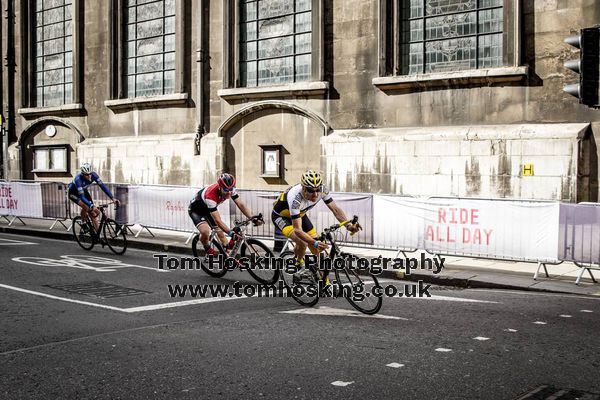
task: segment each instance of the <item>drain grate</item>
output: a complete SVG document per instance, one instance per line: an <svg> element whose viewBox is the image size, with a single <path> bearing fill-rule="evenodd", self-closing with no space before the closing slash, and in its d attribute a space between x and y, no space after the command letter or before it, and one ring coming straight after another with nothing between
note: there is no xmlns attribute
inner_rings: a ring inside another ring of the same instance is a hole
<svg viewBox="0 0 600 400"><path fill-rule="evenodd" d="M63 285L43 285L47 287L77 294L102 298L113 298L131 296L151 293L151 292L138 289L130 288L106 283L97 281L84 283Z"/></svg>
<svg viewBox="0 0 600 400"><path fill-rule="evenodd" d="M600 400L600 394L567 388L559 388L549 385L543 385L523 395L519 396L516 400L593 400Z"/></svg>

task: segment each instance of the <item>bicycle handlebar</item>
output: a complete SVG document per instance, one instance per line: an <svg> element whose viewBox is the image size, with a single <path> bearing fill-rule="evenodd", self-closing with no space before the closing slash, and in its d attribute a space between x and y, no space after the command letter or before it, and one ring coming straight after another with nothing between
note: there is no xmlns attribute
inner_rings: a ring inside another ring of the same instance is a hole
<svg viewBox="0 0 600 400"><path fill-rule="evenodd" d="M235 226L233 227L240 227L248 225L251 223L255 223L256 220L263 220L263 217L261 212L260 214L253 216L243 221L234 220Z"/></svg>
<svg viewBox="0 0 600 400"><path fill-rule="evenodd" d="M354 225L358 225L359 230L363 228L358 223L358 216L354 215L352 219L351 220L347 220L337 224L332 225L328 228L325 228L321 234L317 237L316 236L316 240L320 241L324 241L326 239L327 235L331 233L348 224ZM352 236L355 233L351 233Z"/></svg>

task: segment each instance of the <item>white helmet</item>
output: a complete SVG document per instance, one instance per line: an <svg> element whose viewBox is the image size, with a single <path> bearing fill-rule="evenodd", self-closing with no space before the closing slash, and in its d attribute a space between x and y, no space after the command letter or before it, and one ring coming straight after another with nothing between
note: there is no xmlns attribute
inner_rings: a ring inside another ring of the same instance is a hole
<svg viewBox="0 0 600 400"><path fill-rule="evenodd" d="M88 163L83 163L81 166L81 173L86 174L91 174L92 170L92 166Z"/></svg>

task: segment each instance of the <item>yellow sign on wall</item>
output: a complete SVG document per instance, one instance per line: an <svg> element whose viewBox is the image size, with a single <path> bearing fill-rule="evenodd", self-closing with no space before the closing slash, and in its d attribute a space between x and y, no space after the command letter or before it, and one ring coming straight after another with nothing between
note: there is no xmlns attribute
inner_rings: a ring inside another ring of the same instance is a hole
<svg viewBox="0 0 600 400"><path fill-rule="evenodd" d="M533 164L524 164L522 167L522 175L525 176L533 176L534 174L534 169Z"/></svg>

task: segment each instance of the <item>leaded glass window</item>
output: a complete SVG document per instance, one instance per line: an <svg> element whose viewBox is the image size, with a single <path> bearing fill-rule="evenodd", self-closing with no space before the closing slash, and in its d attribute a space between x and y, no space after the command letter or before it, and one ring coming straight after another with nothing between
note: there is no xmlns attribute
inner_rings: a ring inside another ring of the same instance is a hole
<svg viewBox="0 0 600 400"><path fill-rule="evenodd" d="M433 73L483 68L498 67L503 65L503 0L403 0L402 5L402 56L403 74Z"/></svg>
<svg viewBox="0 0 600 400"><path fill-rule="evenodd" d="M240 0L240 80L241 86L247 87L282 84L309 80L311 76L312 25L311 0Z"/></svg>
<svg viewBox="0 0 600 400"><path fill-rule="evenodd" d="M175 31L176 27L175 14L175 0L126 0L126 18L127 22L125 35L126 55L126 74L125 84L128 97L152 96L173 93L175 88Z"/></svg>
<svg viewBox="0 0 600 400"><path fill-rule="evenodd" d="M73 9L72 0L36 0L35 7L35 23L34 44L35 63L34 67L36 76L35 107L55 106L72 103L73 99Z"/></svg>

